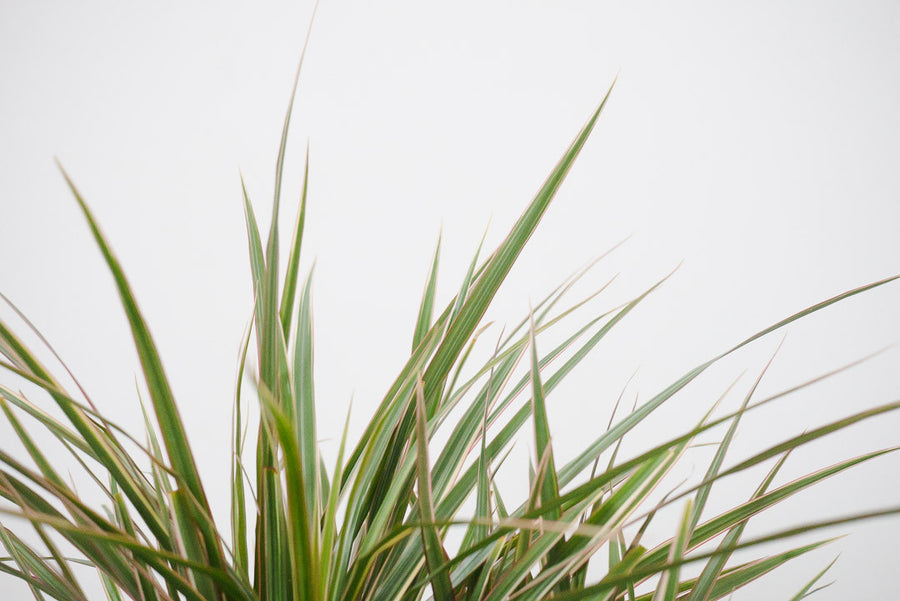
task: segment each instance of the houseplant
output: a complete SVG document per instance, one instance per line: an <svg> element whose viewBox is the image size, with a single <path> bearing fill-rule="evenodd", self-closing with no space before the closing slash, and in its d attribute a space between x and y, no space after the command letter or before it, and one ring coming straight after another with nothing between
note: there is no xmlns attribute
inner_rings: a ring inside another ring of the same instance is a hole
<svg viewBox="0 0 900 601"><path fill-rule="evenodd" d="M129 443L115 443L125 436L100 420L100 426L91 426L91 420L99 420L88 407L77 409L51 385L59 403L68 408L82 437L91 438L94 427L99 427L98 440L70 440L70 444L79 445L82 452L105 459L105 464L115 475L116 484L108 486L114 516L106 519L77 506L77 499L70 498L57 479L45 472L38 480L52 495L63 494L68 504L75 504L76 520L87 519L116 533L99 534L94 530L70 533L86 552L89 541L107 541L106 551L93 559L107 567L110 576L127 593L149 596L168 594L168 585L189 597L196 591L202 598L216 598L221 588L233 597L253 598L255 585L261 595L270 598L329 596L334 590L349 598L396 594L392 587L412 586L414 590L421 590L431 582L439 599L447 596L447 572L438 567L445 561L441 541L445 535L446 518L437 513L454 504L446 496L453 491L448 480L459 460L451 451L428 458L421 433L432 430L447 416L443 412L453 403L462 401L453 391L477 391L479 387L467 388L465 380L441 382L446 375L452 379L454 360L462 358L467 343L475 333L480 310L489 299L509 265L509 258L524 241L589 132L589 126L579 137L504 246L505 252L495 253L488 261L473 261L472 278L465 286L469 301L449 304L446 328L429 316L434 295L435 278L429 277L416 330L414 347L419 350L420 369L407 369L397 386L399 394L386 397L386 406L395 412L390 421L380 411L354 453L348 447L341 469L320 471L316 461L306 465L303 461L315 456L315 435L301 409L308 413L311 406L311 364L310 287L301 283L296 266L288 270L287 282L280 287L274 283L279 275L278 269L262 267L274 265L278 246L277 228L271 229L265 247L254 223L252 204L246 203L257 300L257 329L260 371L258 375L260 401L266 413L262 430L263 450L257 458L264 474L273 473L264 466L275 467L272 457L266 457L266 445L272 445L274 454L284 454L284 460L296 463L285 481L263 477L257 481L257 492L264 506L270 509L273 526L263 526L259 539L265 567L255 575L250 574L250 550L242 551L240 535L234 543L221 545L204 507L200 479L194 475L189 452L173 409L155 352L147 341L142 317L130 306L131 296L112 256L108 253L107 260L117 276L119 291L123 295L148 375L149 403L162 425L155 461L147 458L140 450L125 450ZM523 363L539 366L556 353L538 354L532 333L543 334L561 310L543 312L558 296L552 295L548 303L535 305L533 319L524 320L518 333L497 350L498 361L482 373L479 383L492 398L505 399L502 393L520 386L525 392L516 400L525 402L512 422L527 428L529 414L535 417L534 447L545 450L535 455L530 504L543 507L516 519L505 518L500 507L502 492L490 498L490 477L497 469L503 448L484 447L483 460L478 438L480 414L476 403L466 423L445 421L448 426L457 423L468 435L462 446L471 449L468 486L479 501L470 513L458 516L469 527L463 545L473 553L452 566L450 585L459 593L473 593L484 585L486 591L500 598L508 591L523 587L521 598L539 594L541 585L561 577L552 584L561 589L577 587L586 574L575 569L595 544L609 543L611 533L617 538L610 553L613 575L604 583L628 597L628 581L641 579L642 570L658 573L666 562L677 568L681 551L677 544L671 545L671 554L656 552L656 559L667 556L671 561L653 561L644 556L642 563L635 533L629 532L622 549L608 512L618 518L616 509L645 497L640 484L656 479L671 460L663 451L678 455L692 437L676 438L632 464L618 457L607 472L598 467L599 478L611 477L615 494L604 504L596 504L608 483L595 479L592 487L572 489L572 479L579 463L591 463L591 452L573 465L556 467L544 422L542 397L550 391L573 363L564 363L562 372L529 369L522 380L512 379L503 390L498 383L505 380L504 369L510 370L515 363L511 358L521 356ZM48 565L58 572L55 576L42 568L14 538L8 538L14 557L30 570L39 572L42 582L54 581L53 591L60 595L78 595L63 569L51 561ZM7 330L5 339L11 366L43 387L49 387L46 376L15 341L11 332ZM599 528L567 526L568 543L560 543L561 535L556 529L561 518L579 516L578 503L584 504L584 511L597 507L593 521L601 523ZM128 528L143 523L139 529L162 539L159 544L163 549L168 544L191 563L129 540ZM611 450L642 413L619 417L611 435L593 445L593 454L605 449ZM599 341L606 329L619 323L636 304L630 303L593 324L595 330L586 331L588 341ZM703 502L704 486L690 494L697 495L694 505L685 508L685 517L672 540L687 539ZM339 487L314 484L317 477L323 484L327 478L333 481L339 472L345 485L357 490L354 501L352 488L347 489L346 505L342 507L330 493ZM290 378L285 379L285 370L280 368L279 336L285 338L294 357L285 361ZM235 465L235 505L240 508L242 495L247 508L249 493L241 494L241 466ZM320 530L308 516L320 512L340 518L329 534L330 520L326 519ZM417 551L424 540L428 551L424 563L411 564L402 560ZM396 533L394 552L377 550L377 544L388 533ZM491 574L482 569L483 578L474 578L480 564L468 558L482 556L482 562L490 560L496 571ZM9 494L13 501L39 502L15 484L9 484L16 490ZM155 466L156 479L150 488L145 489L139 471ZM765 450L750 461L775 460L778 451L787 450L789 446ZM543 574L530 581L528 573L531 559L545 566ZM553 507L553 486L569 492L562 506ZM321 578L305 576L304 570L314 569L316 561L328 564ZM739 414L709 419L723 419L717 432L723 435ZM168 577L167 583L143 576L147 570L158 570ZM304 558L303 542L315 543L317 535L321 537L315 549ZM333 552L332 557L347 557L345 564L337 560L332 564L317 556ZM53 518L42 517L47 524L65 530L70 527ZM675 390L667 390L644 407L649 408L668 397ZM473 515L484 517L489 510L493 518L488 522L466 520ZM241 532L241 512L236 512L234 531ZM801 486L796 484L776 489L782 495ZM12 391L6 401L13 405L22 398ZM555 572L556 566L573 567L571 579L563 570ZM726 527L741 517L738 512L723 522ZM280 154L276 179L280 180L284 155ZM479 547L478 537L498 536ZM382 444L389 446L369 455L367 450ZM675 389L698 374L690 371ZM414 519L418 515L428 516L435 511L435 520ZM31 449L41 469L40 449ZM334 549L325 541L344 540ZM740 575L748 577L753 573L749 565ZM628 562L614 557L624 551ZM292 289L300 296L296 303L292 300ZM288 263L296 265L292 249ZM152 441L143 444L153 454ZM387 479L379 474L406 476ZM814 431L806 436L811 438L825 431ZM298 219L297 233L302 231L302 219ZM22 402L19 409L29 410L30 406ZM154 501L154 494L161 491L163 495ZM300 446L294 458L293 444ZM823 472L810 479L823 477L829 472ZM299 249L299 236L292 248ZM304 475L304 482L291 481ZM793 441L798 444L807 439L802 437ZM371 472L355 466L370 466ZM602 594L602 585L592 593ZM367 554L374 546L379 553ZM349 530L342 529L339 524L350 525ZM406 574L408 579L397 577L397 573ZM64 438L70 434L56 429ZM354 509L357 513L356 524L352 518ZM286 400L295 399L297 408ZM504 566L503 557L509 558L509 564ZM777 499L776 495L767 498L767 502ZM731 538L736 538L739 531L735 529ZM656 507L645 506L645 513ZM616 565L623 573L616 576ZM433 470L418 469L430 465ZM458 311L454 320L448 317ZM446 383L449 390L441 390ZM285 519L282 514L296 519Z"/></svg>

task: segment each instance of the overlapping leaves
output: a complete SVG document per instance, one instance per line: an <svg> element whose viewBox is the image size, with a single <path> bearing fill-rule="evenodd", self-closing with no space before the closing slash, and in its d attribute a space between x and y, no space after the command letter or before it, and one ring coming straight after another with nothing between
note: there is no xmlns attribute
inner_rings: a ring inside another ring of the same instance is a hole
<svg viewBox="0 0 900 601"><path fill-rule="evenodd" d="M851 425L900 408L898 401L860 412L793 437L725 468L727 451L742 415L786 395L755 400L756 380L737 411L718 416L712 408L696 426L631 457L619 458L619 444L646 418L724 356L811 313L896 279L876 281L799 311L697 367L611 424L570 461L560 464L554 454L547 408L559 383L662 282L620 306L603 311L563 336L560 344L541 355L538 342L547 330L559 331L606 289L565 307L565 298L586 270L571 276L502 337L482 365L472 365L485 313L595 127L610 94L605 96L501 244L484 261L476 254L458 291L442 310L436 311L438 252L434 256L414 327L412 354L385 394L360 440L350 445L345 429L335 467L327 467L320 456L316 432L312 275L300 276L309 162L303 171L303 191L282 278L278 220L290 110L278 154L272 221L264 244L247 190L243 189L254 297L251 322L242 344L235 398L230 524L216 524L161 359L125 274L82 196L64 173L113 277L138 350L149 400L144 441L137 440L98 412L83 390L67 391L7 323L0 322L0 364L10 380L25 383L59 408L59 419L14 386L0 386L0 405L21 447L17 456L5 443L0 451L0 492L3 514L23 519L34 531L28 540L8 527L0 528L0 543L7 550L0 571L25 581L37 599L83 600L82 564L95 567L109 599L239 601L413 601L429 595L437 600L642 599L705 601L719 598L823 543L809 544L748 562L729 565L734 551L839 523L897 513L898 507L803 526L750 540L742 536L750 518L818 482L894 449L866 453L773 488L774 479L792 450ZM532 471L527 498L512 507L494 480L516 440L526 435L531 424ZM775 462L750 499L714 517L704 511L711 491L724 478L767 462ZM722 436L702 482L665 492L668 473L699 438ZM101 508L87 502L29 431L38 426L83 469L82 476L105 497ZM252 375L262 416L248 443L244 371L254 334L258 372ZM671 538L649 547L644 534L659 510L675 502L682 508ZM441 449L431 443L438 431L447 432ZM685 575L686 564L699 564L698 576ZM820 573L795 598L813 591ZM452 528L462 529L462 542L452 542Z"/></svg>

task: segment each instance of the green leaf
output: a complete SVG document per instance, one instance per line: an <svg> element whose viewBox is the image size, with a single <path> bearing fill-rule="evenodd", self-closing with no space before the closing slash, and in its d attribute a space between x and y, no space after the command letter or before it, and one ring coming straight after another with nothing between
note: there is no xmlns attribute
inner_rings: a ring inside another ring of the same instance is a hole
<svg viewBox="0 0 900 601"><path fill-rule="evenodd" d="M335 467L334 478L326 505L323 519L324 525L322 540L322 560L321 564L323 589L326 593L326 599L336 598L337 594L333 587L333 583L338 581L334 573L334 543L335 537L341 535L337 532L337 514L340 492L342 488L341 475L341 468L343 463L350 421L350 413L348 409Z"/></svg>
<svg viewBox="0 0 900 601"><path fill-rule="evenodd" d="M446 334L424 376L426 404L434 397L470 335L476 328L491 301L558 190L593 129L612 91L612 86L606 95L553 170L532 202L521 216L503 242L494 252ZM434 412L435 407L429 407L429 414Z"/></svg>
<svg viewBox="0 0 900 601"><path fill-rule="evenodd" d="M719 579L731 554L728 549L737 544L748 522L744 520L736 523L731 527L719 546L722 553L711 558L704 567L687 601L709 601L716 583ZM759 498L763 496L778 472L786 461L789 452L786 452L779 460L771 470L755 492L751 500ZM689 535L693 532L693 524Z"/></svg>
<svg viewBox="0 0 900 601"><path fill-rule="evenodd" d="M175 490L172 495L174 512L180 532L179 540L187 558L192 561L199 564L208 563L208 558L205 551L201 532L196 528L193 507L182 490ZM206 599L217 599L217 593L213 581L205 574L191 572L192 580L199 593Z"/></svg>
<svg viewBox="0 0 900 601"><path fill-rule="evenodd" d="M120 265L101 232L93 215L69 177L60 165L63 175L85 216L97 243L113 276L130 325L153 405L167 451L170 464L201 508L203 519L209 519L210 509L183 425L157 350L145 321L138 308L132 292ZM223 568L226 564L218 539L206 537L204 543L210 561L215 565Z"/></svg>
<svg viewBox="0 0 900 601"><path fill-rule="evenodd" d="M243 573L249 573L249 564L245 491L243 460L244 438L245 429L242 424L242 411L241 400L243 377L250 340L252 324L252 319L245 329L241 347L238 365L233 414L231 488L232 545L235 566Z"/></svg>
<svg viewBox="0 0 900 601"><path fill-rule="evenodd" d="M680 562L686 550L691 530L692 506L691 500L687 501L677 536L670 547L669 563L674 565L661 575L653 601L675 601L678 594L679 586Z"/></svg>
<svg viewBox="0 0 900 601"><path fill-rule="evenodd" d="M534 323L532 318L530 334L531 355L532 411L534 426L535 448L537 456L542 462L547 461L542 481L538 487L540 491L540 505L545 506L560 496L553 456L549 425L544 397L544 391L540 376L540 371L534 331ZM558 520L560 514L557 509L548 513L548 519Z"/></svg>
<svg viewBox="0 0 900 601"><path fill-rule="evenodd" d="M297 438L304 484L308 516L319 516L320 483L319 466L319 452L317 439L314 386L313 351L314 341L313 337L312 284L312 273L311 271L301 292L297 332L293 361L294 403L294 428Z"/></svg>
<svg viewBox="0 0 900 601"><path fill-rule="evenodd" d="M283 557L273 568L289 558L290 582L293 588L293 599L321 599L321 583L318 578L319 573L318 558L318 516L310 514L306 496L308 489L305 478L295 425L281 409L272 394L262 385L259 392L266 413L265 418L271 422L283 451L285 467L284 471L287 497L285 522L288 536L287 553L290 557ZM286 581L286 574L273 571L271 576L279 576Z"/></svg>
<svg viewBox="0 0 900 601"><path fill-rule="evenodd" d="M285 338L289 337L295 295L299 270L299 263L305 220L309 170L309 145L307 144L302 193L292 239L280 308L281 323Z"/></svg>
<svg viewBox="0 0 900 601"><path fill-rule="evenodd" d="M736 432L741 418L752 397L766 372L774 360L774 353L745 397L739 411L735 415L731 424L725 436L719 445L716 453L703 480L708 483L699 488L695 497L693 514L690 523L690 530L693 531L700 519L713 484L724 460L725 455Z"/></svg>
<svg viewBox="0 0 900 601"><path fill-rule="evenodd" d="M413 338L412 349L414 351L430 329L433 316L441 241L441 237L439 235L431 266L426 279L426 285L420 305Z"/></svg>
<svg viewBox="0 0 900 601"><path fill-rule="evenodd" d="M451 582L448 573L435 574L435 570L447 561L447 555L442 544L438 530L434 524L435 516L431 486L430 467L428 457L428 434L423 382L419 380L416 386L416 437L419 511L423 521L421 528L424 553L429 570L432 574L431 583L433 588L435 601L451 601L455 599Z"/></svg>
<svg viewBox="0 0 900 601"><path fill-rule="evenodd" d="M837 561L837 557L833 560L800 590L797 594L792 597L790 601L800 601L813 592L812 590L815 585L836 562Z"/></svg>

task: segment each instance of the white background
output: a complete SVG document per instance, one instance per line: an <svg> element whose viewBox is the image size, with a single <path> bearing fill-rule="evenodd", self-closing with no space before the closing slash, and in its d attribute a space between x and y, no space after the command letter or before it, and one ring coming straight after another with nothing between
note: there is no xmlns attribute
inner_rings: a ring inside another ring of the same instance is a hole
<svg viewBox="0 0 900 601"><path fill-rule="evenodd" d="M320 8L304 67L287 161L284 226L293 221L307 139L311 148L311 179L303 270L315 259L316 371L323 452L330 457L353 394L353 433L358 433L407 354L423 279L440 229L444 240L440 300L450 299L490 218L487 248L496 246L616 76L620 77L596 131L499 297L491 318L512 324L566 275L630 234L630 240L588 278L587 291L622 273L596 307L605 310L639 293L684 260L677 273L611 334L572 382L550 398L557 453L570 457L605 427L615 396L638 366L630 391L645 398L702 361L790 313L841 291L900 272L900 137L900 7L892 2L618 3L599 2L429 3L325 1ZM0 237L0 288L44 331L103 409L139 432L134 379L139 370L114 286L52 159L58 157L85 195L123 263L162 354L218 515L226 520L228 436L238 343L252 304L239 181L242 172L262 223L268 223L277 142L311 7L305 3L156 3L153 9L120 3L4 2L0 7ZM900 285L893 284L834 307L792 328L762 388L772 393L900 340ZM851 534L735 595L735 599L786 599L839 552L834 584L816 599L896 599L895 568L900 555L900 519L886 519L823 533ZM859 368L745 420L730 461L830 419L900 397L900 350L892 348ZM898 458L891 455L844 474L750 523L747 534L761 534L794 523L898 504ZM727 383L746 368L743 391L781 340L779 334L724 362L713 376L676 398L629 441L638 449L695 421ZM899 419L889 415L794 454L779 483L845 457L898 443ZM722 484L738 503L756 487L753 479ZM27 589L4 577L0 585L14 599L28 599ZM688 457L685 475L703 474L704 454Z"/></svg>

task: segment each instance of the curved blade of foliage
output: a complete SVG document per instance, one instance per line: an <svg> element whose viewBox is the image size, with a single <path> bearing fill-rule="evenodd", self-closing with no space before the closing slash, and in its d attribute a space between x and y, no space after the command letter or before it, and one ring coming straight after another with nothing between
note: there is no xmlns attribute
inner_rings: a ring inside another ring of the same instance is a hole
<svg viewBox="0 0 900 601"><path fill-rule="evenodd" d="M469 336L474 331L499 287L543 215L591 133L612 91L612 85L598 107L567 150L542 187L535 198L514 226L502 244L495 250L484 271L478 279L456 318L452 322L446 335L424 375L426 403L431 399L439 384L444 379ZM429 413L433 412L435 408L429 408Z"/></svg>
<svg viewBox="0 0 900 601"><path fill-rule="evenodd" d="M292 239L280 308L281 322L284 336L288 337L293 314L295 296L298 278L299 263L305 220L309 170L309 145L307 145L301 197Z"/></svg>
<svg viewBox="0 0 900 601"><path fill-rule="evenodd" d="M437 279L441 242L441 238L439 235L431 266L426 279L426 285L421 302L413 338L412 349L414 351L431 327L432 323Z"/></svg>
<svg viewBox="0 0 900 601"><path fill-rule="evenodd" d="M210 509L184 428L155 345L145 321L138 308L132 292L120 265L101 232L92 213L69 177L60 165L63 176L87 219L91 230L113 276L124 308L128 318L151 398L167 451L170 464L201 508L202 515L196 516L202 521L209 523ZM213 564L222 567L227 565L218 538L206 536L204 540L205 550ZM210 530L198 521L197 525L204 532Z"/></svg>
<svg viewBox="0 0 900 601"><path fill-rule="evenodd" d="M307 504L307 512L311 519L319 515L321 482L319 472L319 454L317 437L314 390L313 347L312 275L311 271L301 293L297 324L297 332L293 367L294 399L294 428L297 439L304 482L306 487L305 496ZM313 535L317 534L318 529L314 529ZM319 543L315 539L314 547Z"/></svg>
<svg viewBox="0 0 900 601"><path fill-rule="evenodd" d="M799 591L796 595L792 597L790 601L800 601L807 596L813 593L813 588L816 584L836 562L838 558L835 558Z"/></svg>
<svg viewBox="0 0 900 601"><path fill-rule="evenodd" d="M425 523L434 523L435 519L430 476L430 470L428 458L428 435L425 412L425 404L423 384L420 379L416 386L416 437L418 484L418 498L420 514ZM435 570L447 561L447 555L440 538L437 527L422 525L421 529L425 558L432 576L431 582L434 590L435 601L453 601L454 596L448 573L435 574Z"/></svg>

